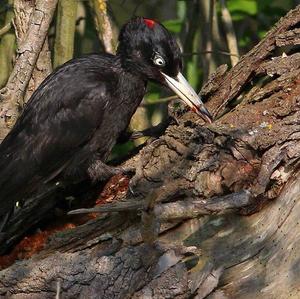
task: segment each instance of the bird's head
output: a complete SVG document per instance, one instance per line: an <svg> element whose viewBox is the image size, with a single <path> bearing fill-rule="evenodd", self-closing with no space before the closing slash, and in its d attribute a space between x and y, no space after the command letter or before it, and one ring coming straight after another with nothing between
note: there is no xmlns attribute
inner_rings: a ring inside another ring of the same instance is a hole
<svg viewBox="0 0 300 299"><path fill-rule="evenodd" d="M175 92L189 107L203 118L206 122L212 122L212 117L197 94L189 84L181 73L182 69L182 59L180 49L175 39L163 25L153 20L141 17L136 17L131 20L122 27L119 37L119 44L117 52L120 56L124 67L131 72L137 73L142 76L147 80L151 80L166 86Z"/></svg>

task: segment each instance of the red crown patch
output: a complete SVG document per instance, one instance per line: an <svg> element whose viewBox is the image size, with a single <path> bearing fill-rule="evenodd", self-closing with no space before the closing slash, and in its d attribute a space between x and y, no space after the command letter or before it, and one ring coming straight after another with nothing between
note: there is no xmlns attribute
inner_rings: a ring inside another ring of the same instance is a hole
<svg viewBox="0 0 300 299"><path fill-rule="evenodd" d="M150 19L144 18L144 22L148 28L152 29L156 23L154 20Z"/></svg>

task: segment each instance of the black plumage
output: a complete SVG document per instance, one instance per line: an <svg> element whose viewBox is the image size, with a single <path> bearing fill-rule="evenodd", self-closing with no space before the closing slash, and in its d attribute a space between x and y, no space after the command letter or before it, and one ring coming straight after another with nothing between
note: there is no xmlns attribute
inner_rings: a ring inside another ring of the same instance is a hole
<svg viewBox="0 0 300 299"><path fill-rule="evenodd" d="M94 180L100 180L109 177L112 173L110 168L104 164L118 137L127 127L131 118L141 101L145 93L147 80L153 80L161 84L169 86L165 78L176 78L182 67L179 47L174 39L164 27L158 23L151 20L138 17L131 20L121 30L117 55L103 54L95 54L71 60L57 69L49 76L45 80L34 93L28 102L22 114L11 131L0 145L0 219L10 211L16 201L30 196L47 184L62 180L79 181L86 178ZM197 110L205 119L210 120L209 115L199 100Z"/></svg>

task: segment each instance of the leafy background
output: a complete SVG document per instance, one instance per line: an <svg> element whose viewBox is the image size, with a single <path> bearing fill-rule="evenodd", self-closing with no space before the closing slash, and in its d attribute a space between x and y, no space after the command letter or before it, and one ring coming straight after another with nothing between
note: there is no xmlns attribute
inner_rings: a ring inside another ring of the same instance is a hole
<svg viewBox="0 0 300 299"><path fill-rule="evenodd" d="M231 53L241 56L261 40L269 29L274 25L277 20L300 2L299 0L190 0L183 1L166 0L111 0L106 2L108 14L112 21L116 34L121 26L133 16L139 15L158 20L164 24L177 38L182 48L185 67L184 71L188 80L198 92L210 73L214 71L218 65L226 63L231 66L231 62L223 19L221 5L223 1L229 12L233 23L235 37L238 47L238 53ZM71 0L77 7L75 37L71 42L74 43L74 51L71 57L77 57L87 53L104 51L104 47L99 39L94 21L96 12L92 8L92 2L104 2L99 0ZM166 117L169 92L153 84L149 84L148 91L131 124L131 130L140 130L156 124ZM10 50L1 48L1 44L4 40L12 37L14 32L12 27L8 32L0 36L0 88L4 86L12 68L15 54L16 46L12 45ZM7 16L12 13L13 0L0 0L0 29L6 24ZM117 146L113 153L112 157L116 157L120 154L123 154L146 139L133 141L121 146ZM56 14L53 20L49 34L49 40L52 56L55 42L58 19ZM213 19L208 19L206 11L209 7L213 7ZM210 54L206 52L208 39L212 41ZM208 37L208 29L211 25L211 35Z"/></svg>

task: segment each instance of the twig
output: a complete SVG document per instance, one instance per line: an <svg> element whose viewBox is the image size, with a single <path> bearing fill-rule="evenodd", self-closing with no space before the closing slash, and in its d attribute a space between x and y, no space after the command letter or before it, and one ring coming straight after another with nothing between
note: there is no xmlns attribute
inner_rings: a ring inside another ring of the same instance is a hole
<svg viewBox="0 0 300 299"><path fill-rule="evenodd" d="M220 54L228 56L235 56L239 58L239 55L234 53L230 53L225 51L216 50L214 51L201 51L189 53L183 53L183 56L201 55L203 54L212 53Z"/></svg>
<svg viewBox="0 0 300 299"><path fill-rule="evenodd" d="M203 77L204 81L206 81L212 71L214 71L215 67L215 62L211 54L213 50L213 35L212 37L213 32L212 27L213 29L213 20L215 5L214 0L201 0L200 3L202 7L201 8L203 16L202 24L203 28L202 33L203 36L202 41L202 51L206 53L204 54L202 58L203 64Z"/></svg>
<svg viewBox="0 0 300 299"><path fill-rule="evenodd" d="M198 47L201 26L199 26L199 14L200 10L199 5L199 1L191 1L186 1L186 10L183 25L181 31L181 38L184 51L189 52L197 51ZM191 84L194 86L198 85L200 77L196 75L198 72L199 60L199 56L193 56L189 58L184 56L184 63L186 66L187 75Z"/></svg>
<svg viewBox="0 0 300 299"><path fill-rule="evenodd" d="M221 6L221 8L222 18L225 30L228 46L230 53L235 53L238 55L231 55L230 57L232 66L236 65L239 59L236 57L239 57L239 53L237 40L233 25L232 19L229 11L226 6L225 1L226 0L220 0Z"/></svg>
<svg viewBox="0 0 300 299"><path fill-rule="evenodd" d="M242 191L219 197L214 198L207 200L187 200L157 205L154 208L154 212L162 222L175 219L183 219L194 218L199 216L223 212L229 209L239 208L244 207L250 204L252 199L252 194L246 190L242 190ZM93 208L85 209L79 209L68 212L68 215L89 213L106 212L121 212L133 210L146 210L149 205L149 197L145 200L141 200L122 202L115 204L109 204Z"/></svg>
<svg viewBox="0 0 300 299"><path fill-rule="evenodd" d="M90 0L89 2L92 9L92 14L93 12L94 16L95 23L99 38L101 41L104 47L106 52L110 53L114 53L116 49L117 41L117 39L114 33L112 22L108 14L107 9L107 0Z"/></svg>
<svg viewBox="0 0 300 299"><path fill-rule="evenodd" d="M55 299L60 299L61 287L61 279L58 279L57 282L56 291L56 295Z"/></svg>
<svg viewBox="0 0 300 299"><path fill-rule="evenodd" d="M178 96L168 96L170 97L166 97L158 99L152 102L151 100L151 102L147 102L147 100L140 105L142 107L148 106L155 105L163 103L167 103L173 100L178 99Z"/></svg>
<svg viewBox="0 0 300 299"><path fill-rule="evenodd" d="M77 5L77 1L69 0L60 0L58 4L58 8L56 24L56 33L54 49L54 66L56 67L71 59L73 57L74 47L74 40L76 24Z"/></svg>
<svg viewBox="0 0 300 299"><path fill-rule="evenodd" d="M107 204L102 206L98 206L93 208L85 208L73 210L68 212L68 215L84 214L88 213L115 212L141 210L146 208L146 204L147 204L145 200L140 201L140 200L136 201L132 201L120 202L116 204Z"/></svg>
<svg viewBox="0 0 300 299"><path fill-rule="evenodd" d="M0 29L0 37L6 33L10 30L12 26L11 25L11 21L9 22Z"/></svg>

